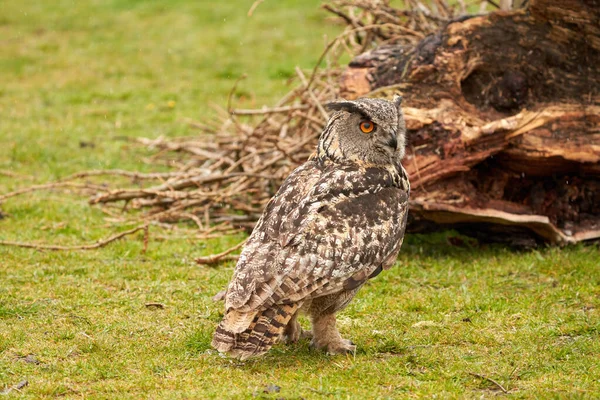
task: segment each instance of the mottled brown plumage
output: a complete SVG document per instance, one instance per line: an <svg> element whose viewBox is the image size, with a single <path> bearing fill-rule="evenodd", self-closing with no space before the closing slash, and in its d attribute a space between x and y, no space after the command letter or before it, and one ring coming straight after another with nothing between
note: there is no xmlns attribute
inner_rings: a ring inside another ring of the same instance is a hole
<svg viewBox="0 0 600 400"><path fill-rule="evenodd" d="M328 105L334 112L321 135L316 153L286 179L276 195L271 199L244 248L225 296L226 314L216 330L212 343L216 349L242 359L263 354L282 336L292 342L303 334L296 319L300 310L307 312L312 320L312 344L333 353L354 351L355 347L350 341L342 339L335 326L335 313L347 305L366 281L394 264L403 239L408 208L409 182L400 162L404 155L405 139L404 121L398 97L395 102L378 99L360 99L356 101L339 101Z"/></svg>

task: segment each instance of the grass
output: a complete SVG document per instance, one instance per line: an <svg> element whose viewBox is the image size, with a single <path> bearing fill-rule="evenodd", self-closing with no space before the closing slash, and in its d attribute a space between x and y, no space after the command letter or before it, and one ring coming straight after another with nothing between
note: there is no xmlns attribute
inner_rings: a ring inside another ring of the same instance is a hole
<svg viewBox="0 0 600 400"><path fill-rule="evenodd" d="M92 252L46 252L0 246L0 391L27 379L29 386L10 392L5 398L406 398L476 398L503 395L500 385L514 398L595 398L600 391L600 315L600 252L596 245L514 252L494 246L457 247L448 245L446 235L409 237L396 267L369 283L340 317L340 331L359 345L356 357L331 357L308 349L308 342L276 347L266 357L241 364L215 355L209 345L212 332L222 313L222 305L211 302L212 295L225 286L234 268L232 263L215 268L198 267L192 259L223 248L241 238L227 237L202 243L189 238L159 239L158 232L152 230L148 251L144 254L142 233ZM195 134L184 122L184 118L204 119L214 114L208 103L224 104L233 82L244 72L249 76L236 93L236 100L245 107L268 105L285 92L295 65L309 69L320 55L326 33L331 38L339 28L326 23L316 1L264 1L251 18L245 15L252 2L117 1L0 2L0 81L0 169L35 178L16 179L0 174L0 193L90 168L156 169L142 161L149 152L113 139L118 136L170 136ZM62 192L41 192L9 200L1 205L0 239L69 244L93 241L121 229L106 222L102 213L80 197ZM164 303L165 309L146 308L148 302Z"/></svg>

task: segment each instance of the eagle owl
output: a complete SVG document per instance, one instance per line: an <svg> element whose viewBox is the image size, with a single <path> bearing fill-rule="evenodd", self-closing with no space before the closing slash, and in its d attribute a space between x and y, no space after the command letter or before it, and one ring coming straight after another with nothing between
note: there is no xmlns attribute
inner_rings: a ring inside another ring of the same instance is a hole
<svg viewBox="0 0 600 400"><path fill-rule="evenodd" d="M297 318L300 311L308 313L312 323L312 346L333 353L354 352L356 347L350 340L343 339L337 329L335 314L346 306L365 282L394 264L403 240L408 210L409 184L407 175L401 164L405 151L405 124L400 106L401 96L393 100L361 98L355 101L336 101L326 106L334 111L320 136L317 149L310 159L291 173L268 204L244 247L225 295L226 312L213 337L212 344L216 349L242 359L265 354L281 337L290 342L297 341L303 334Z"/></svg>

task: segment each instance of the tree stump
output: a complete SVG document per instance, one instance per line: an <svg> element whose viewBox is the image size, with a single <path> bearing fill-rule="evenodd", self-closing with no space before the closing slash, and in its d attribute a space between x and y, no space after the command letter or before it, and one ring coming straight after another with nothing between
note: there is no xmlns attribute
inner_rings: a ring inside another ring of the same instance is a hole
<svg viewBox="0 0 600 400"><path fill-rule="evenodd" d="M487 15L466 17L453 21L436 33L425 38L415 46L399 45L383 45L355 58L342 76L341 86L344 97L355 98L362 95L391 96L391 92L403 94L409 142L404 163L411 177L413 219L408 228L414 232L441 226L452 227L470 234L520 245L531 245L542 240L557 244L600 238L600 0L532 0L528 9L495 12Z"/></svg>

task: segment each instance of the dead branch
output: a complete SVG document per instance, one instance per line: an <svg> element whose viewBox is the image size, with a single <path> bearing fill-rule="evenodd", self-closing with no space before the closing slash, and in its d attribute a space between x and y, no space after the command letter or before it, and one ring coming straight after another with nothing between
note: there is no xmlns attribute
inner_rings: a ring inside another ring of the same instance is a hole
<svg viewBox="0 0 600 400"><path fill-rule="evenodd" d="M300 110L304 110L310 107L306 105L299 105L297 106L288 106L268 108L258 109L233 109L231 114L240 115L265 115L277 113L288 113L291 111Z"/></svg>
<svg viewBox="0 0 600 400"><path fill-rule="evenodd" d="M67 251L78 250L91 250L100 248L126 236L133 234L141 230L147 229L148 224L144 224L123 232L116 234L92 244L71 246L66 246L42 244L19 242L0 240L0 245L17 247L30 248L42 250Z"/></svg>
<svg viewBox="0 0 600 400"><path fill-rule="evenodd" d="M180 176L180 172L152 173L143 173L116 169L114 170L96 170L84 171L73 174L61 179L56 182L65 182L83 178L108 175L130 177L135 180L161 180Z"/></svg>
<svg viewBox="0 0 600 400"><path fill-rule="evenodd" d="M256 9L264 0L256 0L252 5L249 10L247 14L248 17L251 17Z"/></svg>
<svg viewBox="0 0 600 400"><path fill-rule="evenodd" d="M13 178L24 179L33 179L33 177L31 176L20 174L7 170L0 170L0 175L1 175Z"/></svg>
<svg viewBox="0 0 600 400"><path fill-rule="evenodd" d="M78 189L87 189L97 191L105 190L105 188L101 186L97 185L76 183L74 182L54 182L46 184L35 185L21 189L8 193L4 195L0 195L0 202L4 201L9 198L28 193L35 191L45 190L49 190L68 187Z"/></svg>
<svg viewBox="0 0 600 400"><path fill-rule="evenodd" d="M236 255L231 255L229 254L239 249L244 245L246 241L244 240L238 244L220 253L212 255L197 258L196 262L201 265L212 265L217 264L224 261L236 260L240 257Z"/></svg>
<svg viewBox="0 0 600 400"><path fill-rule="evenodd" d="M499 383L493 379L481 374L475 373L470 372L469 374L473 376L490 382L500 389L503 393L508 393L508 391Z"/></svg>

